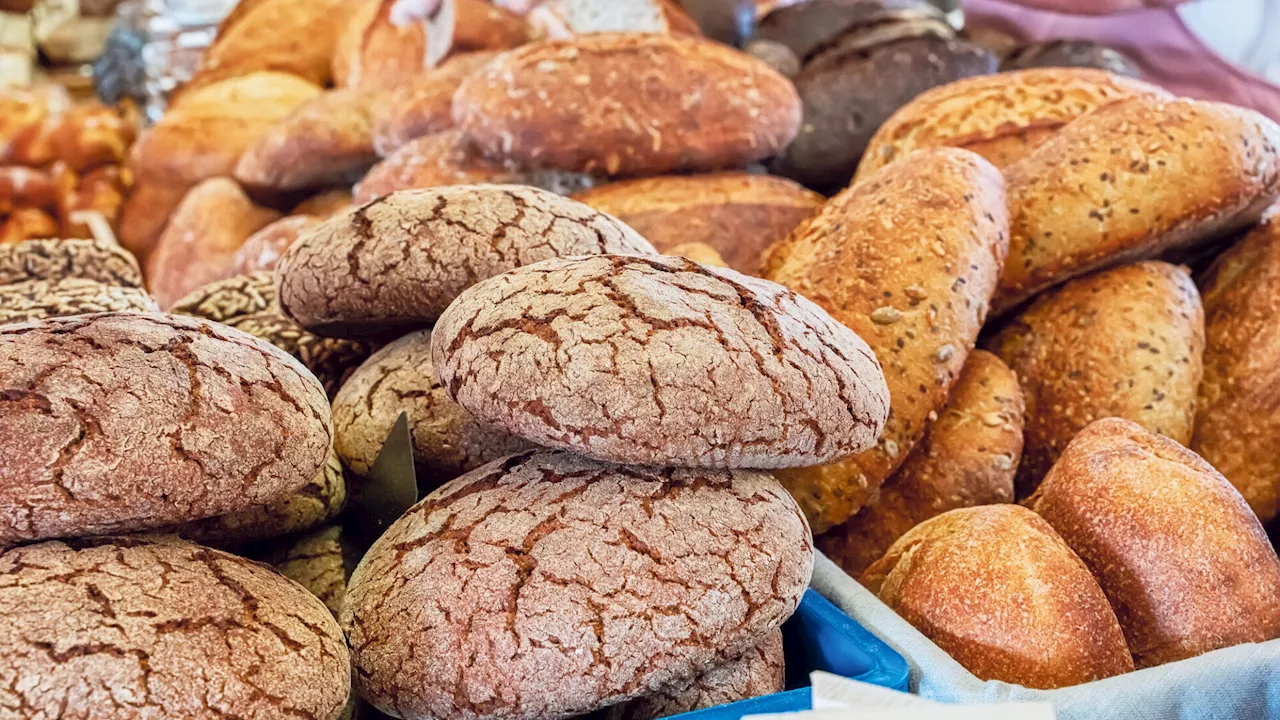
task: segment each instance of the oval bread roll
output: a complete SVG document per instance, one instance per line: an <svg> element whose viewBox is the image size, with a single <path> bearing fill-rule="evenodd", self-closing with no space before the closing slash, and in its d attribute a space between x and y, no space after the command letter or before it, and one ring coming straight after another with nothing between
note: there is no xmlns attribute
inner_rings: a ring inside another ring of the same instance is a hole
<svg viewBox="0 0 1280 720"><path fill-rule="evenodd" d="M1011 236L1009 257L992 310L999 314L1047 288L1086 272L1191 246L1255 223L1280 194L1280 126L1259 113L1224 104L1137 96L1103 107L1068 125L1026 157L1005 169L1009 197Z"/></svg>
<svg viewBox="0 0 1280 720"><path fill-rule="evenodd" d="M953 510L922 523L896 541L885 556L866 570L859 580L889 606L977 677L1043 689L1071 686L1128 672L1135 668L1117 618L1089 569L1046 521L1024 507L1006 504Z"/></svg>
<svg viewBox="0 0 1280 720"><path fill-rule="evenodd" d="M1016 476L1019 498L1033 491L1077 433L1096 419L1119 416L1182 443L1190 443L1194 420L1197 389L1201 380L1204 342L1204 316L1198 292L1185 269L1161 262L1151 261L1105 271L1074 280L1044 295L993 338L991 347L1017 374L1025 396L1027 414L1024 455Z"/></svg>
<svg viewBox="0 0 1280 720"><path fill-rule="evenodd" d="M873 501L846 522L816 539L819 549L854 577L880 558L899 537L923 521L953 509L1010 502L1014 500L1014 474L1020 459L1023 442L1024 402L1016 375L993 354L977 349L968 358L939 417L930 424L924 438L894 475L882 486Z"/></svg>
<svg viewBox="0 0 1280 720"><path fill-rule="evenodd" d="M1051 524L1097 577L1120 621L1137 667L1148 667L1187 658L1219 648L1280 638L1280 562L1259 521L1229 482L1200 457L1170 439L1148 432L1128 420L1113 418L1096 421L1076 437L1027 504Z"/></svg>
<svg viewBox="0 0 1280 720"><path fill-rule="evenodd" d="M942 408L984 321L1007 252L1008 228L1002 178L997 170L972 152L947 148L921 151L840 193L772 250L766 262L765 276L816 302L867 342L883 365L891 396L891 415L876 447L857 456L819 467L777 471L777 475L797 498L817 532L823 532L850 518L908 456L934 414Z"/></svg>
<svg viewBox="0 0 1280 720"><path fill-rule="evenodd" d="M653 175L676 171L716 170L740 166L770 156L794 138L801 121L801 104L792 84L761 61L715 42L686 36L636 33L598 33L562 40L533 43L501 56L464 81L453 100L454 122L474 140L483 153L555 169L612 175Z"/></svg>
<svg viewBox="0 0 1280 720"><path fill-rule="evenodd" d="M671 246L662 254L670 256L683 257L694 261L700 264L723 268L729 267L717 251L709 245L699 242L688 242Z"/></svg>
<svg viewBox="0 0 1280 720"><path fill-rule="evenodd" d="M1274 450L1280 443L1280 411L1274 403L1273 377L1280 366L1280 223L1273 217L1220 257L1202 283L1206 320L1204 367L1191 449L1198 453L1234 485L1265 524L1280 514L1280 458Z"/></svg>
<svg viewBox="0 0 1280 720"><path fill-rule="evenodd" d="M451 111L453 95L464 80L496 56L498 52L471 52L452 56L431 71L409 78L374 105L372 115L374 146L379 155L385 157L412 140L449 129L453 126Z"/></svg>
<svg viewBox="0 0 1280 720"><path fill-rule="evenodd" d="M200 68L190 86L264 70L293 74L319 85L326 85L331 77L331 59L342 24L343 9L351 0L241 0L219 26L217 37L204 54Z"/></svg>

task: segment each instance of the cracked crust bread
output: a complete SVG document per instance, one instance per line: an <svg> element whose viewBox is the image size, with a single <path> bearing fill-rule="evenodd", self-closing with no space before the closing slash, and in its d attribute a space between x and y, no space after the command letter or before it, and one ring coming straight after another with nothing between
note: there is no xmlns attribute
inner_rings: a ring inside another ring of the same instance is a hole
<svg viewBox="0 0 1280 720"><path fill-rule="evenodd" d="M1118 620L1101 588L1087 567L1047 522L1022 506L1005 504L953 510L925 521L897 540L886 555L863 573L859 581L907 621L977 677L1041 689L1072 686L1132 671L1135 667Z"/></svg>
<svg viewBox="0 0 1280 720"><path fill-rule="evenodd" d="M706 171L733 168L773 155L795 137L801 122L801 104L792 83L761 61L724 45L698 38L656 34L601 33L530 44L502 55L463 82L453 100L455 126L467 133L487 156L510 157L523 165L605 175L653 175L676 171Z"/></svg>
<svg viewBox="0 0 1280 720"><path fill-rule="evenodd" d="M1022 452L1025 406L1016 374L991 353L977 349L970 354L938 418L930 423L925 435L900 468L883 485L870 502L849 520L815 539L820 550L855 578L884 554L897 539L920 523L952 509L1014 502L1014 476Z"/></svg>
<svg viewBox="0 0 1280 720"><path fill-rule="evenodd" d="M33 239L17 243L0 245L0 284L39 280L54 282L70 278L81 278L121 287L141 288L143 284L140 268L133 255L117 244L95 239Z"/></svg>
<svg viewBox="0 0 1280 720"><path fill-rule="evenodd" d="M1072 122L1022 160L1005 168L1009 202L1011 234L1009 259L992 305L998 315L1041 291L1077 275L1200 244L1254 224L1280 194L1280 125L1254 111L1218 103L1138 97L1107 105Z"/></svg>
<svg viewBox="0 0 1280 720"><path fill-rule="evenodd" d="M1204 345L1204 313L1198 293L1185 268L1151 260L1078 278L1038 298L1026 311L1011 320L988 345L1017 374L1026 402L1025 447L1015 480L1019 498L1030 494L1076 435L1095 420L1106 417L1123 417L1185 445L1192 437Z"/></svg>
<svg viewBox="0 0 1280 720"><path fill-rule="evenodd" d="M408 334L380 349L354 371L333 399L332 409L335 431L335 447L344 464L360 475L368 474L400 414L404 411L407 415L419 487L433 488L481 465L501 457L532 448L531 444L496 427L479 422L453 400L436 377L430 351L431 331L425 330Z"/></svg>
<svg viewBox="0 0 1280 720"><path fill-rule="evenodd" d="M109 311L158 312L159 308L153 298L140 288L116 286L81 278L68 278L55 281L36 280L0 285L0 324Z"/></svg>
<svg viewBox="0 0 1280 720"><path fill-rule="evenodd" d="M1022 158L1068 123L1094 109L1124 98L1139 96L1169 99L1170 95L1159 87L1096 69L1072 68L1043 68L1000 73L960 80L922 93L888 118L870 139L854 179L860 181L883 166L919 149L934 147L958 147L978 153L1000 169Z"/></svg>
<svg viewBox="0 0 1280 720"><path fill-rule="evenodd" d="M473 416L531 441L612 462L681 467L792 467L827 462L873 445L888 413L889 396L878 361L861 339L808 300L776 284L680 258L608 255L555 259L517 269L469 288L439 317L432 336L433 363L442 385Z"/></svg>
<svg viewBox="0 0 1280 720"><path fill-rule="evenodd" d="M266 720L284 717L336 720L349 694L349 654L339 627L318 599L261 564L167 537L118 537L26 545L0 554L0 630L0 703L8 717L39 718L74 717L89 720L122 720L147 717L199 720Z"/></svg>
<svg viewBox="0 0 1280 720"><path fill-rule="evenodd" d="M941 410L985 320L1008 250L1008 227L1003 180L996 169L973 152L946 148L921 151L840 193L768 254L764 276L812 300L867 341L884 368L892 404L889 419L876 447L853 458L822 466L781 471L777 474L806 511L817 533L824 532L853 516L908 456L932 417Z"/></svg>
<svg viewBox="0 0 1280 720"><path fill-rule="evenodd" d="M250 335L207 321L163 314L106 313L0 326L0 456L7 458L0 473L0 544L49 538L146 529L265 505L297 491L320 472L332 442L332 428L325 391L311 373L286 353Z"/></svg>
<svg viewBox="0 0 1280 720"><path fill-rule="evenodd" d="M451 111L453 95L464 80L499 54L495 52L473 52L455 55L430 71L407 79L373 107L372 115L374 146L379 155L385 157L416 138L441 132L453 127Z"/></svg>
<svg viewBox="0 0 1280 720"><path fill-rule="evenodd" d="M285 313L310 331L331 335L368 335L415 329L431 325L454 299L471 284L518 267L557 256L611 253L654 253L652 246L626 225L583 204L531 187L496 185L465 185L398 191L337 216L301 236L282 256L276 272L279 302Z"/></svg>
<svg viewBox="0 0 1280 720"><path fill-rule="evenodd" d="M814 215L826 199L785 178L742 172L726 172L687 176L667 176L611 183L576 194L574 198L625 222L665 253L678 243L701 242L715 249L731 268L750 275L759 275L763 251L777 241L783 239L802 221Z"/></svg>
<svg viewBox="0 0 1280 720"><path fill-rule="evenodd" d="M1098 579L1118 617L1139 669L1188 658L1219 648L1280 638L1280 562L1255 514L1228 481L1200 457L1170 439L1149 432L1128 420L1109 418L1094 423L1077 435L1027 504L1057 530Z"/></svg>
<svg viewBox="0 0 1280 720"><path fill-rule="evenodd" d="M350 638L359 693L378 708L403 718L453 718L457 720L563 718L644 695L738 657L792 615L811 577L813 556L810 532L800 511L785 490L767 473L752 471L662 469L609 465L567 453L542 451L517 455L485 465L435 491L396 521L366 554L351 579L340 619Z"/></svg>
<svg viewBox="0 0 1280 720"><path fill-rule="evenodd" d="M1262 522L1267 523L1280 514L1280 457L1274 450L1280 443L1280 412L1276 412L1274 376L1280 365L1280 217L1275 215L1218 258L1201 284L1206 318L1206 339L1203 380L1200 384L1192 448L1220 472L1240 491Z"/></svg>

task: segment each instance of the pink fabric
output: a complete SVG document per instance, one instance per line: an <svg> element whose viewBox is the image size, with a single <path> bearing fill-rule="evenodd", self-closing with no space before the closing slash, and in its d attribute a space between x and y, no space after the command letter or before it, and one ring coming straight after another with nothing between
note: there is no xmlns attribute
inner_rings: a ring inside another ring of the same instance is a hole
<svg viewBox="0 0 1280 720"><path fill-rule="evenodd" d="M999 28L1027 42L1056 39L1089 39L1122 51L1135 60L1144 73L1144 79L1164 87L1178 95L1221 101L1252 108L1280 121L1280 87L1229 63L1203 44L1185 25L1172 7L1150 8L1103 16L1060 13L1026 7L1033 4L1063 6L1065 0L1024 0L1020 4L1002 0L965 0L967 23ZM1130 10L1144 0L1072 0L1068 5L1076 12ZM1176 0L1145 0L1146 5L1175 5Z"/></svg>

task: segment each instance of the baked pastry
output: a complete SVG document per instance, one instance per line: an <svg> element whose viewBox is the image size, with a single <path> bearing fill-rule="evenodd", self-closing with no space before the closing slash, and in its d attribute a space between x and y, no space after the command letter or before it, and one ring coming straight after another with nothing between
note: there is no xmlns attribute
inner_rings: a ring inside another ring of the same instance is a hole
<svg viewBox="0 0 1280 720"><path fill-rule="evenodd" d="M261 271L270 271L274 269L284 251L297 240L300 234L321 224L324 220L311 215L289 215L265 226L246 239L233 255L227 277L246 275Z"/></svg>
<svg viewBox="0 0 1280 720"><path fill-rule="evenodd" d="M375 103L371 110L374 146L380 156L385 157L414 139L448 130L452 127L452 98L457 89L466 78L497 56L498 52L469 52L451 56L431 71L410 77Z"/></svg>

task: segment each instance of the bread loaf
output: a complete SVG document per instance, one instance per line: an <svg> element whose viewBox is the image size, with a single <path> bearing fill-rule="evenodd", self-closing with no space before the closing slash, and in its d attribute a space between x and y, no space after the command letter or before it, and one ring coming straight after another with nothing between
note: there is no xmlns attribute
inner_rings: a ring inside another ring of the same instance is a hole
<svg viewBox="0 0 1280 720"><path fill-rule="evenodd" d="M1219 258L1201 282L1206 322L1204 373L1199 389L1194 436L1190 447L1235 485L1264 524L1280 514L1280 461L1272 450L1280 436L1280 415L1274 408L1271 376L1280 363L1280 222L1273 216Z"/></svg>
<svg viewBox="0 0 1280 720"><path fill-rule="evenodd" d="M296 241L300 234L317 226L323 221L319 218L309 215L291 215L268 224L249 237L234 253L228 273L228 277L247 275L257 272L274 270L283 252Z"/></svg>
<svg viewBox="0 0 1280 720"><path fill-rule="evenodd" d="M721 45L696 38L654 34L597 33L564 40L533 43L501 56L464 81L454 98L453 120L486 154L511 157L522 164L608 175L649 175L681 170L712 170L736 167L772 155L795 136L801 120L800 102L791 83L759 60Z"/></svg>
<svg viewBox="0 0 1280 720"><path fill-rule="evenodd" d="M121 215L118 239L122 246L144 263L154 249L171 215L181 202L189 188L188 184L161 180L138 180L125 200Z"/></svg>
<svg viewBox="0 0 1280 720"><path fill-rule="evenodd" d="M678 244L698 241L712 246L734 270L753 275L760 274L762 252L775 242L785 237L802 221L815 214L824 201L821 196L783 178L742 172L727 172L690 176L670 176L610 183L575 195L576 199L627 223L663 252Z"/></svg>
<svg viewBox="0 0 1280 720"><path fill-rule="evenodd" d="M1280 637L1280 562L1257 519L1239 493L1203 459L1168 438L1156 435L1127 420L1112 418L1097 421L1078 434L1027 504L1053 526L1096 576L1116 612L1137 666L1150 667L1245 642L1260 642Z"/></svg>
<svg viewBox="0 0 1280 720"><path fill-rule="evenodd" d="M241 0L219 27L217 37L204 54L199 71L192 82L197 85L259 71L272 71L292 74L323 87L331 78L331 61L341 29L346 7L352 0Z"/></svg>
<svg viewBox="0 0 1280 720"><path fill-rule="evenodd" d="M561 39L582 34L604 32L664 33L701 35L697 25L675 0L633 0L624 4L610 0L547 0L529 12L527 18L531 31L535 36L552 39Z"/></svg>
<svg viewBox="0 0 1280 720"><path fill-rule="evenodd" d="M885 368L892 405L889 421L876 447L855 457L825 466L779 471L778 476L799 501L817 532L824 532L852 516L908 456L934 414L941 410L985 319L987 307L1007 254L1008 230L1003 182L997 170L972 152L938 148L918 153L843 191L769 252L764 275L819 304L865 339Z"/></svg>
<svg viewBox="0 0 1280 720"><path fill-rule="evenodd" d="M817 539L818 547L849 574L856 576L884 554L896 540L919 523L953 509L1010 502L1014 501L1014 474L1021 456L1025 406L1016 375L993 354L977 349L968 358L941 413L929 424L926 434L899 469L886 481L870 503L847 521Z"/></svg>
<svg viewBox="0 0 1280 720"><path fill-rule="evenodd" d="M57 281L68 278L81 278L121 287L142 288L141 272L134 257L118 245L103 240L74 239L36 239L14 244L0 245L0 285L34 280Z"/></svg>
<svg viewBox="0 0 1280 720"><path fill-rule="evenodd" d="M452 56L435 69L409 78L374 105L372 115L374 146L379 155L385 157L414 139L448 130L453 125L451 113L452 98L457 89L467 77L498 55L498 52L470 52Z"/></svg>
<svg viewBox="0 0 1280 720"><path fill-rule="evenodd" d="M730 267L714 248L702 242L688 242L671 246L662 254L670 256L683 257L703 265L724 268Z"/></svg>
<svg viewBox="0 0 1280 720"><path fill-rule="evenodd" d="M349 185L359 179L377 158L373 148L371 108L385 92L379 90L341 89L323 93L303 105L266 132L243 153L234 169L234 177L246 187L288 191Z"/></svg>
<svg viewBox="0 0 1280 720"><path fill-rule="evenodd" d="M1200 384L1204 343L1204 316L1198 292L1184 269L1160 262L1143 262L1076 279L1040 297L1030 308L1013 320L992 340L991 347L1017 374L1026 398L1027 418L1023 459L1017 474L1018 495L1023 498L1035 488L1077 433L1097 419L1120 416L1182 443L1190 443L1195 413L1197 388Z"/></svg>
<svg viewBox="0 0 1280 720"><path fill-rule="evenodd" d="M88 315L0 326L0 453L8 459L0 476L0 543L145 529L226 513L272 502L301 488L320 471L333 438L324 390L308 371L282 351L238 331L201 320L133 312Z"/></svg>
<svg viewBox="0 0 1280 720"><path fill-rule="evenodd" d="M1001 169L1020 159L1069 122L1098 107L1129 97L1169 98L1167 93L1155 86L1099 70L1079 68L1047 68L1008 72L961 80L924 92L891 116L871 138L855 177L861 180L879 168L920 148L951 146L974 150Z"/></svg>
<svg viewBox="0 0 1280 720"><path fill-rule="evenodd" d="M1047 522L1025 508L1015 505L995 505L953 510L922 523L895 542L886 555L859 578L879 598L981 680L997 680L1039 689L1067 687L1128 672L1135 668L1115 613L1089 570Z"/></svg>
<svg viewBox="0 0 1280 720"><path fill-rule="evenodd" d="M301 201L291 210L290 215L310 215L322 219L326 219L350 208L353 202L351 190L340 188L320 192Z"/></svg>
<svg viewBox="0 0 1280 720"><path fill-rule="evenodd" d="M47 171L20 166L0 167L0 214L6 214L20 208L54 208L58 200L59 190L51 173Z"/></svg>
<svg viewBox="0 0 1280 720"><path fill-rule="evenodd" d="M1002 70L1016 70L1043 67L1077 67L1096 68L1118 75L1141 79L1141 68L1131 59L1116 49L1088 40L1056 39L1033 43L1015 48L1004 57L1001 64Z"/></svg>
<svg viewBox="0 0 1280 720"><path fill-rule="evenodd" d="M55 281L31 280L0 286L0 324L109 311L154 312L160 310L155 302L145 291L135 287L121 287L81 278L69 278Z"/></svg>
<svg viewBox="0 0 1280 720"><path fill-rule="evenodd" d="M1010 257L992 308L999 314L1046 288L1089 271L1202 243L1254 223L1280 194L1280 125L1255 112L1218 103L1136 97L1105 106L1068 125L1026 157L1006 168L1011 222Z"/></svg>

